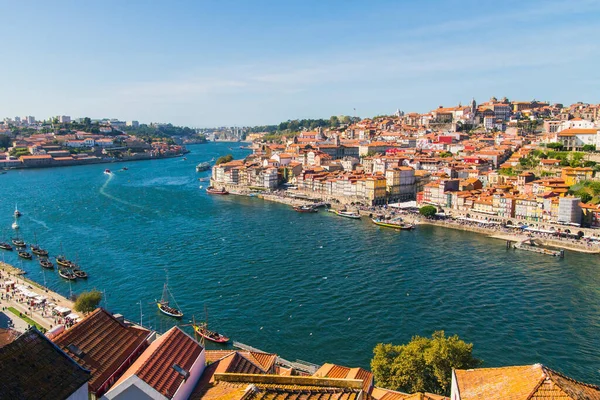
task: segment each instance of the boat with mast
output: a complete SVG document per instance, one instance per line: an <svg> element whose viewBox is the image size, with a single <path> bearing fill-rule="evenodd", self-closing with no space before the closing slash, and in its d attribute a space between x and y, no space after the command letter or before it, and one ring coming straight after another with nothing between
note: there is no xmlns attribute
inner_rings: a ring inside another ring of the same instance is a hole
<svg viewBox="0 0 600 400"><path fill-rule="evenodd" d="M76 276L70 269L66 268L60 268L58 272L59 276L63 278L64 279L72 281L72 280L76 280Z"/></svg>
<svg viewBox="0 0 600 400"><path fill-rule="evenodd" d="M19 250L18 252L18 256L24 259L32 260L32 255L28 252L24 250Z"/></svg>
<svg viewBox="0 0 600 400"><path fill-rule="evenodd" d="M180 308L176 302L168 287L168 275L164 285L161 299L156 301L157 306L160 311L165 314L172 317L177 318L182 318L184 314L180 310ZM172 298L174 303L178 307L172 307L170 304L169 298Z"/></svg>
<svg viewBox="0 0 600 400"><path fill-rule="evenodd" d="M13 247L7 242L0 242L0 249L6 250L8 251L12 251L13 249Z"/></svg>
<svg viewBox="0 0 600 400"><path fill-rule="evenodd" d="M78 263L78 257L76 257L76 259L75 263L71 263L71 267L72 271L76 277L82 279L86 279L88 278L88 274L80 268L79 264Z"/></svg>
<svg viewBox="0 0 600 400"><path fill-rule="evenodd" d="M61 255L57 255L55 258L56 262L58 265L63 267L70 268L73 264L72 262L67 259L64 255L62 244L62 242L60 246L61 248Z"/></svg>
<svg viewBox="0 0 600 400"><path fill-rule="evenodd" d="M19 238L18 234L18 232L16 237L11 239L11 241L15 247L20 248L26 248L27 246L27 244L23 240Z"/></svg>
<svg viewBox="0 0 600 400"><path fill-rule="evenodd" d="M13 214L15 218L17 218L21 216L22 216L22 214L18 209L16 204L15 206L15 210Z"/></svg>
<svg viewBox="0 0 600 400"><path fill-rule="evenodd" d="M215 331L208 330L208 315L205 306L205 314L206 314L204 322L196 323L194 318L193 324L193 328L195 333L207 340L217 343L226 343L230 341L229 338Z"/></svg>
<svg viewBox="0 0 600 400"><path fill-rule="evenodd" d="M32 253L38 256L47 257L49 253L48 252L48 251L41 248L37 243L37 236L35 232L34 231L35 244L30 246Z"/></svg>
<svg viewBox="0 0 600 400"><path fill-rule="evenodd" d="M12 239L12 243L17 247L26 247L26 245L24 241L20 239L18 234L20 227L17 221L17 217L15 217L12 225L12 229L16 231L16 237Z"/></svg>
<svg viewBox="0 0 600 400"><path fill-rule="evenodd" d="M41 267L48 269L54 269L54 265L49 259L45 257L42 257L39 259L39 263Z"/></svg>

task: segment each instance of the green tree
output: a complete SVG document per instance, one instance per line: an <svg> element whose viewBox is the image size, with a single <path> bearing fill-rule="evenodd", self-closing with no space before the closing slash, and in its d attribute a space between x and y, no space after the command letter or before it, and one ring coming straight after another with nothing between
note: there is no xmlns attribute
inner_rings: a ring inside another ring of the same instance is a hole
<svg viewBox="0 0 600 400"><path fill-rule="evenodd" d="M505 168L501 168L497 171L500 175L509 176L515 176L518 174L511 168L513 167L509 167Z"/></svg>
<svg viewBox="0 0 600 400"><path fill-rule="evenodd" d="M578 197L580 198L582 203L587 203L591 201L593 196L586 191L580 191L574 194Z"/></svg>
<svg viewBox="0 0 600 400"><path fill-rule="evenodd" d="M227 155L219 157L216 161L216 165L229 162L233 160L233 156L230 154Z"/></svg>
<svg viewBox="0 0 600 400"><path fill-rule="evenodd" d="M330 119L330 127L333 128L337 128L340 124L339 120L337 116L331 116Z"/></svg>
<svg viewBox="0 0 600 400"><path fill-rule="evenodd" d="M480 360L472 356L473 345L464 342L457 335L446 337L443 331L435 331L431 338L416 336L408 343L403 345L379 344L375 347L371 367L375 377L376 384L381 387L410 393L417 392L430 392L449 396L451 385L451 374L453 368L466 369L475 367L481 364Z"/></svg>
<svg viewBox="0 0 600 400"><path fill-rule="evenodd" d="M8 135L2 134L0 134L0 147L6 148L10 147L11 139Z"/></svg>
<svg viewBox="0 0 600 400"><path fill-rule="evenodd" d="M552 149L559 150L559 151L563 149L563 145L561 143L555 142L553 143L549 143L545 146L548 148Z"/></svg>
<svg viewBox="0 0 600 400"><path fill-rule="evenodd" d="M434 217L437 212L437 208L435 206L429 205L425 205L427 206L424 206L419 209L419 213L424 216L428 218Z"/></svg>
<svg viewBox="0 0 600 400"><path fill-rule="evenodd" d="M74 307L76 311L84 313L89 313L96 309L100 303L102 299L102 293L97 290L93 290L89 292L84 292L77 296Z"/></svg>
<svg viewBox="0 0 600 400"><path fill-rule="evenodd" d="M585 152L595 152L596 150L596 146L594 145L584 145L582 149Z"/></svg>

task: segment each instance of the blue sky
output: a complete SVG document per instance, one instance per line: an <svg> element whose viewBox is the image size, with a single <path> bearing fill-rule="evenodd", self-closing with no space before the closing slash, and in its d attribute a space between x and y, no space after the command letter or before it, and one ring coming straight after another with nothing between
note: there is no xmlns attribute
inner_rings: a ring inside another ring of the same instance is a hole
<svg viewBox="0 0 600 400"><path fill-rule="evenodd" d="M493 96L521 100L545 100L553 102L600 102L600 1L480 1L310 1L64 1L48 2L0 0L0 40L3 57L0 62L0 117L31 115L41 118L59 114L97 118L108 117L145 122L166 122L197 127L267 124L298 118L319 118L342 114L366 117L400 110L425 112L440 105L451 106L475 98L479 103Z"/></svg>

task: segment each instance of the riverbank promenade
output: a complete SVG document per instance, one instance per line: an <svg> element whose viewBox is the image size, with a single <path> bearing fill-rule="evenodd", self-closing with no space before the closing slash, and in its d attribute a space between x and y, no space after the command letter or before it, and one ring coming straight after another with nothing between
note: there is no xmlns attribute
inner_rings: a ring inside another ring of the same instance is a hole
<svg viewBox="0 0 600 400"><path fill-rule="evenodd" d="M1 292L0 299L2 309L7 316L14 320L21 318L21 316L29 318L47 331L58 325L65 324L69 325L77 321L74 311L74 303L63 296L46 288L41 285L26 278L22 275L20 270L9 264L0 262L0 288ZM14 328L18 330L25 326L21 323L14 323ZM13 314L9 307L20 313L20 315Z"/></svg>

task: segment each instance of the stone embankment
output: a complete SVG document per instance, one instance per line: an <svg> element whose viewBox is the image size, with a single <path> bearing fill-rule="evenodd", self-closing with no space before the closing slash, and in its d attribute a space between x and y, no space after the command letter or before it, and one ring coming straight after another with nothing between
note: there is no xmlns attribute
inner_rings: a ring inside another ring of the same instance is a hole
<svg viewBox="0 0 600 400"><path fill-rule="evenodd" d="M515 242L520 242L530 237L520 230L500 227L501 226L486 227L479 224L450 220L431 220L414 213L398 212L389 208L377 207L365 208L363 207L349 206L333 203L330 206L335 209L347 208L353 211L357 211L362 215L368 217L378 215L389 215L393 212L401 215L408 222L417 225L429 225L477 233L496 239ZM545 246L585 253L600 254L600 243L596 243L572 239L552 237L542 234L532 234L533 237L540 240ZM299 206L307 204L311 204L315 201L322 201L322 198L308 198L304 199L298 198L294 198L276 193L267 192L256 195L259 198L292 206ZM223 186L232 194L246 196L253 192L250 190L240 190L239 186L233 185L227 185Z"/></svg>

